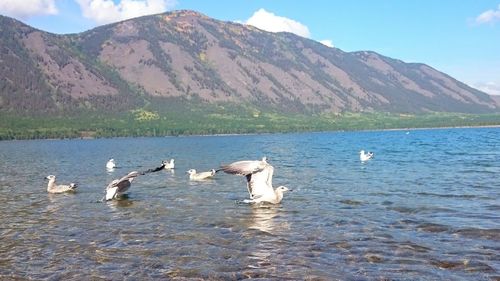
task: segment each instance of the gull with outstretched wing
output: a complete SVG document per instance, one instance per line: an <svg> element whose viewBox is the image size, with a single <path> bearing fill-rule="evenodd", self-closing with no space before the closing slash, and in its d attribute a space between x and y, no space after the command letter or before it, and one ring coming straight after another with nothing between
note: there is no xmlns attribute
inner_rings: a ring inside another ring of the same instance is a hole
<svg viewBox="0 0 500 281"><path fill-rule="evenodd" d="M277 204L282 201L284 192L291 190L284 186L280 186L274 189L272 185L272 180L274 169L271 165L267 163L265 156L261 161L250 161L248 160L235 162L228 165L223 165L220 170L224 171L225 173L245 176L247 181L247 188L250 195L250 200L243 200L247 203L266 203Z"/></svg>

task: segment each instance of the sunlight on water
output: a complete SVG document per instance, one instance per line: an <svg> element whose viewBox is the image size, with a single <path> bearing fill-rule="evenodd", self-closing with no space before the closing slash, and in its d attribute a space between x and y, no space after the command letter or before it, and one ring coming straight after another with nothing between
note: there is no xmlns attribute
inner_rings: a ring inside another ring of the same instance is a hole
<svg viewBox="0 0 500 281"><path fill-rule="evenodd" d="M351 132L230 136L72 140L0 141L0 258L0 279L104 279L108 280L193 278L227 280L251 278L275 279L364 280L398 279L415 280L494 280L500 278L500 183L500 129L495 128L402 131ZM281 205L258 208L234 202L248 197L244 177L219 174L212 180L190 183L186 170L193 168L203 172L237 160L258 159L265 155L276 169L272 184L290 186L294 191L286 194ZM107 184L133 170L144 170L158 166L162 160L175 158L176 169L138 177L133 183L127 198L118 201L100 202ZM55 174L60 183L78 182L79 188L75 194L47 194L45 176ZM358 152L362 149L375 152L375 159L360 163ZM118 167L108 171L104 165L110 157L115 159Z"/></svg>

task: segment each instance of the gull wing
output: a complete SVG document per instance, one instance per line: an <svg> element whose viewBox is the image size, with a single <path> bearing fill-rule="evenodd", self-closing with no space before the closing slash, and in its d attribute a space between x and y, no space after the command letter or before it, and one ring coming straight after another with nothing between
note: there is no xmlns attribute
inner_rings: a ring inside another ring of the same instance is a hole
<svg viewBox="0 0 500 281"><path fill-rule="evenodd" d="M122 193L126 191L131 185L131 181L136 177L140 175L139 172L134 171L119 179L114 180L107 186L106 190L116 188L116 193Z"/></svg>
<svg viewBox="0 0 500 281"><path fill-rule="evenodd" d="M247 186L251 200L259 197L268 195L269 194L274 195L274 190L272 186L272 178L274 169L271 165L267 165L265 168L260 171L250 174L246 175L247 182Z"/></svg>
<svg viewBox="0 0 500 281"><path fill-rule="evenodd" d="M120 180L116 179L114 180L110 183L108 185L106 188L106 190L108 190L112 188L116 187L119 182L119 181Z"/></svg>
<svg viewBox="0 0 500 281"><path fill-rule="evenodd" d="M225 172L225 173L245 176L251 174L261 171L268 165L265 161L256 161L246 160L244 161L239 161L226 165L221 166L221 170Z"/></svg>
<svg viewBox="0 0 500 281"><path fill-rule="evenodd" d="M131 181L128 179L120 181L116 184L117 189L117 193L122 193L126 191L130 188L131 184Z"/></svg>
<svg viewBox="0 0 500 281"><path fill-rule="evenodd" d="M125 179L123 178L119 180L116 179L111 182L107 187L106 189L108 190L113 188L117 188L116 191L117 193L126 191L131 185L131 183L128 178Z"/></svg>

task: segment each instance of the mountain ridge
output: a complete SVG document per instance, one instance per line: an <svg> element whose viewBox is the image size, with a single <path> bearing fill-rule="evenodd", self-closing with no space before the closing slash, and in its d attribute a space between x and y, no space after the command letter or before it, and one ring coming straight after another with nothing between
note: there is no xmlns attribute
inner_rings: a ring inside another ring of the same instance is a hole
<svg viewBox="0 0 500 281"><path fill-rule="evenodd" d="M180 100L186 103L195 102L211 104L225 103L248 104L258 109L297 113L386 112L403 113L450 112L477 113L499 112L499 101L427 65L419 63L408 63L370 51L345 52L290 33L270 33L251 26L212 19L197 12L182 10L137 18L102 26L78 34L58 35L35 29L13 19L0 16L0 60L2 64L0 71L0 111L24 114L28 113L47 114L92 111L122 112L146 107L158 101Z"/></svg>

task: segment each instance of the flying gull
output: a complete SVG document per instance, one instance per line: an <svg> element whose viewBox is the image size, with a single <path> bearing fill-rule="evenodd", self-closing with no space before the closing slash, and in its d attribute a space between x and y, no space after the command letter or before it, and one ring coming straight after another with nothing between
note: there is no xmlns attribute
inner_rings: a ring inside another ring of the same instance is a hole
<svg viewBox="0 0 500 281"><path fill-rule="evenodd" d="M267 203L276 204L280 203L283 198L283 193L290 190L284 186L280 186L274 189L272 185L272 180L274 169L271 165L267 163L265 156L261 161L254 161L248 160L235 162L231 164L221 166L221 170L229 174L242 175L246 177L247 183L247 188L250 196L250 200L242 200L246 203Z"/></svg>
<svg viewBox="0 0 500 281"><path fill-rule="evenodd" d="M68 185L57 185L56 182L56 176L52 175L50 175L45 178L49 180L47 188L47 192L52 193L61 193L73 191L77 188L77 184L73 183L71 183Z"/></svg>

